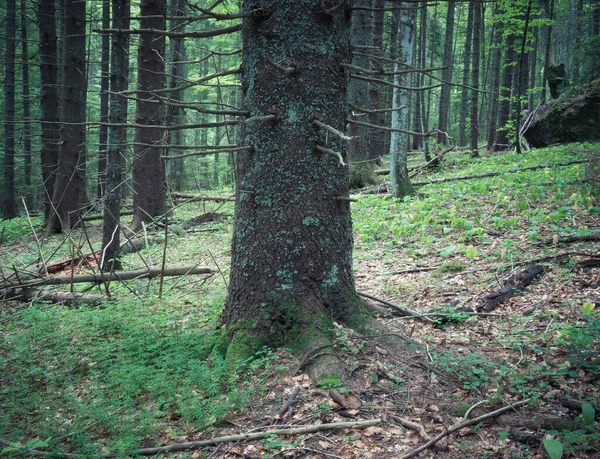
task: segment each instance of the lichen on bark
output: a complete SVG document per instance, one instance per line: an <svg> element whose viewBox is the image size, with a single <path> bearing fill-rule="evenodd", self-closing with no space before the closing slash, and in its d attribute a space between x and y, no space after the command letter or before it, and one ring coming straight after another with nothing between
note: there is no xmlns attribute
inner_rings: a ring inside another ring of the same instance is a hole
<svg viewBox="0 0 600 459"><path fill-rule="evenodd" d="M242 142L253 149L238 156L237 192L229 292L222 318L223 326L221 345L230 359L244 358L264 345L291 347L300 358L311 362L308 372L317 380L342 372L338 360L328 352L318 357L318 350L331 345L333 322L348 323L366 317L365 305L355 292L352 268L352 229L349 202L336 198L349 196L349 174L347 165L342 165L338 157L318 151L317 145L339 152L347 163L345 141L313 125L314 118L343 132L347 115L346 102L347 76L342 65L350 61L349 12L342 9L331 13L326 12L335 2L315 2L308 0L244 1L244 10L262 8L266 13L259 18L244 19L242 83L244 109L253 117L276 115L275 120L248 122L242 131ZM283 73L280 67L294 68L295 72Z"/></svg>

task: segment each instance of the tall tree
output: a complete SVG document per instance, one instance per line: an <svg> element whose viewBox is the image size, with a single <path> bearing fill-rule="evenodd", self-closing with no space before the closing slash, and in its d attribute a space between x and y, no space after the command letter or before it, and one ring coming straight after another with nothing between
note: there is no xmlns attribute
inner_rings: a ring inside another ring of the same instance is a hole
<svg viewBox="0 0 600 459"><path fill-rule="evenodd" d="M511 109L511 102L513 75L514 71L515 55L514 45L515 41L515 35L509 31L505 38L505 54L502 72L500 95L500 103L496 134L494 144L494 150L507 149L509 142L508 138L510 130L509 121Z"/></svg>
<svg viewBox="0 0 600 459"><path fill-rule="evenodd" d="M165 81L165 36L151 32L152 30L165 31L166 6L165 0L142 0L140 4L140 29L150 31L140 34L138 52L138 65L136 115L136 124L141 127L136 128L133 167L133 219L132 228L140 229L142 222L151 222L154 218L165 214L165 171L164 162L161 156L164 150L161 122L163 111L160 100L155 91L164 89Z"/></svg>
<svg viewBox="0 0 600 459"><path fill-rule="evenodd" d="M350 56L347 16L343 9L333 8L338 2L303 0L259 0L243 2L245 11L261 6L271 13L259 20L244 18L242 84L245 110L253 117L276 116L274 120L249 122L242 133L242 142L253 147L252 151L239 153L235 218L229 292L223 316L222 345L227 348L227 359L245 358L264 345L288 345L298 354L312 359L308 371L314 378L341 377L339 362L333 355L315 355L314 351L332 343L332 321L366 329L363 303L356 295L352 270L352 230L348 198L349 186L344 142L335 132L343 131L346 123L346 75L342 64L349 62ZM283 60L299 70L290 74L283 73L269 63Z"/></svg>
<svg viewBox="0 0 600 459"><path fill-rule="evenodd" d="M479 120L478 111L478 97L480 65L481 30L482 22L481 2L476 2L470 2L474 9L473 16L473 30L471 83L473 89L471 92L471 104L470 108L471 112L470 121L470 148L472 157L478 157Z"/></svg>
<svg viewBox="0 0 600 459"><path fill-rule="evenodd" d="M494 22L494 33L492 42L491 59L491 68L490 70L491 76L489 102L488 123L486 136L487 140L487 149L492 151L496 132L498 113L501 66L502 51L501 50L503 29L500 22ZM496 16L500 10L496 7Z"/></svg>
<svg viewBox="0 0 600 459"><path fill-rule="evenodd" d="M6 41L5 64L4 93L5 91L4 110L4 176L2 206L2 218L9 219L17 216L17 209L15 199L15 96L15 65L16 43L16 4L15 0L7 0L6 5L7 10L6 25Z"/></svg>
<svg viewBox="0 0 600 459"><path fill-rule="evenodd" d="M102 35L101 48L101 65L100 88L100 118L101 124L99 129L98 150L97 192L96 194L97 200L101 200L105 196L106 182L107 153L108 131L109 96L110 70L110 36L106 33ZM110 28L110 0L102 0L102 28L105 30Z"/></svg>
<svg viewBox="0 0 600 459"><path fill-rule="evenodd" d="M385 0L373 0L373 6L374 8L372 24L372 53L374 57L381 57L383 53L384 9L385 5ZM380 111L381 93L379 84L371 84L369 87L369 107L371 111L368 118L370 124L377 125L384 125L384 120ZM383 134L381 130L372 129L369 134L369 146L370 156L380 165L380 159L383 154Z"/></svg>
<svg viewBox="0 0 600 459"><path fill-rule="evenodd" d="M56 170L58 159L59 127L58 128L59 110L57 44L55 5L53 1L38 1L37 6L37 20L39 32L40 73L41 83L40 87L41 151L41 161L42 171L44 211L45 223L49 225L52 212L52 198L56 176Z"/></svg>
<svg viewBox="0 0 600 459"><path fill-rule="evenodd" d="M368 160L372 158L370 151L369 138L369 131L367 127L351 123L349 127L349 135L352 139L349 144L349 158L353 163L351 167L351 187L358 188L371 184L377 183L377 178L374 173L374 162ZM372 43L372 29L371 25L372 15L370 10L371 6L371 0L357 0L353 3L356 8L352 11L351 35L353 48L358 52L353 54L352 65L359 68L366 69L370 67L369 61L364 52L366 48L370 48ZM367 82L358 78L351 78L348 88L348 100L352 110L350 116L351 120L364 120L366 114L362 110L369 106L369 91Z"/></svg>
<svg viewBox="0 0 600 459"><path fill-rule="evenodd" d="M469 82L472 49L473 23L474 3L469 1L465 44L463 58L463 68L461 100L459 125L458 146L466 146L466 132L468 109L469 91L467 87Z"/></svg>
<svg viewBox="0 0 600 459"><path fill-rule="evenodd" d="M403 198L415 192L408 175L407 163L409 142L408 130L409 126L409 106L410 96L408 88L411 83L410 73L400 71L401 63L405 63L408 67L412 66L413 60L415 32L416 12L407 2L400 3L404 8L401 14L398 33L398 55L394 70L394 84L392 106L392 115L391 126L393 130L390 145L390 175L394 197Z"/></svg>
<svg viewBox="0 0 600 459"><path fill-rule="evenodd" d="M543 29L544 53L544 61L542 91L541 98L541 102L543 105L546 101L548 72L551 58L550 53L551 53L552 35L552 22L544 24ZM544 19L552 21L554 14L554 0L543 0L544 14Z"/></svg>
<svg viewBox="0 0 600 459"><path fill-rule="evenodd" d="M23 117L23 137L24 171L24 182L26 191L25 193L27 205L31 208L32 200L31 180L32 170L32 143L31 120L30 97L29 51L28 46L28 25L26 5L26 0L21 0L21 15L21 34L22 60L21 64Z"/></svg>
<svg viewBox="0 0 600 459"><path fill-rule="evenodd" d="M522 98L528 85L527 82L528 74L529 70L526 59L528 54L526 50L528 42L528 35L530 19L532 4L532 0L528 0L527 7L525 14L525 20L524 29L519 57L517 80L515 119L515 141L517 152L521 154L520 129L520 120L522 115L521 111L522 103Z"/></svg>
<svg viewBox="0 0 600 459"><path fill-rule="evenodd" d="M86 90L86 68L85 64L86 36L86 3L79 0L64 0L64 28L62 76L62 92L60 138L60 146L56 180L52 199L54 210L50 225L50 229L55 232L67 232L77 223L80 199L83 193L84 181L82 170L85 159L85 112L83 108L84 94Z"/></svg>
<svg viewBox="0 0 600 459"><path fill-rule="evenodd" d="M108 133L106 185L103 221L102 255L101 266L104 271L111 271L121 269L121 264L119 258L120 236L120 223L122 190L125 179L124 173L126 142L126 130L123 126L127 119L127 99L120 94L127 89L129 72L128 60L129 56L129 44L128 35L121 33L116 33L112 39L110 54L110 88L109 121L110 125ZM112 0L112 28L116 30L129 30L130 0Z"/></svg>
<svg viewBox="0 0 600 459"><path fill-rule="evenodd" d="M454 30L455 2L450 0L447 4L446 29L444 45L443 64L442 79L444 82L442 86L439 103L438 143L447 143L448 119L448 115L450 104L450 95L452 75L453 59L453 44Z"/></svg>

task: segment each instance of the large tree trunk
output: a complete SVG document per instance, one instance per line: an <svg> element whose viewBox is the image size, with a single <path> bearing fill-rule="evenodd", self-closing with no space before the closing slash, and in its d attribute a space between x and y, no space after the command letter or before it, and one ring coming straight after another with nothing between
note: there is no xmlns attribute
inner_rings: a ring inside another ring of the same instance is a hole
<svg viewBox="0 0 600 459"><path fill-rule="evenodd" d="M244 11L263 6L271 14L261 19L245 18L243 29L243 65L242 84L245 110L252 116L276 115L275 120L250 122L242 132L242 143L253 147L253 151L239 153L236 204L229 292L223 317L224 327L221 351L227 349L227 359L246 358L266 344L276 346L287 345L305 358L315 357L315 364L308 369L311 375L319 380L339 373L339 365L332 355L318 357L313 354L320 347L331 343L332 321L355 325L365 320L364 305L356 295L352 270L352 227L348 200L349 186L348 169L336 154L318 150L324 148L339 152L346 163L346 142L312 123L316 119L342 132L346 123L346 74L342 65L350 61L349 26L345 10L325 11L338 2L305 0L244 1ZM290 74L282 73L270 63L283 61L299 70Z"/></svg>
<svg viewBox="0 0 600 459"><path fill-rule="evenodd" d="M406 132L392 132L390 146L390 175L394 197L402 198L414 193L408 174L407 161L409 137ZM410 95L408 89L402 89L398 86L411 87L411 73L399 73L401 65L396 63L394 69L394 83L392 107L393 108L391 125L392 129L409 130L409 109ZM415 32L416 12L409 4L403 2L402 5L406 8L402 11L398 33L398 54L397 61L411 66L413 61Z"/></svg>
<svg viewBox="0 0 600 459"><path fill-rule="evenodd" d="M354 124L350 124L348 135L354 139L350 141L348 148L349 157L352 164L350 170L350 187L359 188L377 183L378 179L374 173L375 161L369 161L372 157L369 144L369 131L367 127ZM372 45L372 28L371 24L372 16L371 11L363 9L355 9L352 13L351 37L353 47L361 53L366 53L364 48ZM369 90L367 81L351 78L348 87L348 103L356 107L365 108L369 106ZM353 54L352 65L363 68L370 68L369 60L363 55ZM355 0L354 5L363 8L371 8L371 0ZM352 111L350 117L353 120L366 121L364 113Z"/></svg>
<svg viewBox="0 0 600 459"><path fill-rule="evenodd" d="M487 137L487 146L488 150L492 150L493 148L496 131L498 115L500 81L501 67L501 51L503 28L500 23L493 24L495 26L491 62L491 80L490 85L488 125L486 137ZM499 9L496 9L496 15L500 14Z"/></svg>
<svg viewBox="0 0 600 459"><path fill-rule="evenodd" d="M458 146L466 146L466 132L468 108L469 91L467 87L469 81L472 47L473 25L474 2L469 2L465 45L463 59L463 71L462 84L463 84L461 96L460 115L459 125Z"/></svg>
<svg viewBox="0 0 600 459"><path fill-rule="evenodd" d="M552 29L552 23L543 26L544 54L544 64L542 82L541 104L546 104L546 99L547 89L548 73L551 57L550 55L551 51ZM554 0L544 0L544 19L552 20L554 15Z"/></svg>
<svg viewBox="0 0 600 459"><path fill-rule="evenodd" d="M16 4L15 0L7 0L6 5L7 10L6 25L5 75L4 82L4 163L4 176L2 203L2 217L5 219L11 219L17 216L17 210L15 200L15 172L14 168L15 154L15 65L16 43Z"/></svg>
<svg viewBox="0 0 600 459"><path fill-rule="evenodd" d="M30 86L29 63L28 34L28 23L26 11L26 0L21 0L21 35L22 57L22 76L23 130L24 180L25 189L23 190L28 208L32 208L34 194L31 188L32 154L31 110L30 109Z"/></svg>
<svg viewBox="0 0 600 459"><path fill-rule="evenodd" d="M128 60L129 56L129 41L126 34L115 34L111 43L110 88L109 121L111 125L108 134L106 184L103 223L103 236L102 247L103 251L101 266L104 271L112 271L122 268L119 260L121 203L123 183L125 179L124 175L126 143L126 131L123 125L127 120L127 99L118 94L127 89L129 70ZM129 29L129 19L124 19L130 16L130 0L112 0L112 28L125 30Z"/></svg>
<svg viewBox="0 0 600 459"><path fill-rule="evenodd" d="M83 163L85 156L85 113L82 109L86 79L85 57L86 41L86 3L79 0L65 0L64 37L63 43L64 53L62 92L60 140L60 148L55 186L53 196L54 213L51 219L50 229L55 232L68 232L78 219L79 200L82 195L84 184L82 173Z"/></svg>
<svg viewBox="0 0 600 459"><path fill-rule="evenodd" d="M39 1L37 12L37 22L39 27L40 76L41 80L40 94L41 144L41 159L45 224L49 226L49 220L52 213L51 199L53 194L58 158L58 150L59 130L58 126L59 114L58 85L57 74L58 70L57 55L57 39L54 1Z"/></svg>
<svg viewBox="0 0 600 459"><path fill-rule="evenodd" d="M104 198L106 190L107 145L108 141L108 124L109 103L110 61L110 35L103 33L101 47L101 67L100 90L100 118L101 124L99 130L98 155L97 191L96 198L99 201ZM110 29L110 0L103 0L102 17L102 29Z"/></svg>
<svg viewBox="0 0 600 459"><path fill-rule="evenodd" d="M448 9L446 19L446 29L444 47L442 79L445 83L442 85L439 104L439 117L438 128L440 132L438 134L438 143L447 144L448 116L450 104L450 96L452 75L453 57L453 42L454 30L455 2L451 0L448 4Z"/></svg>
<svg viewBox="0 0 600 459"><path fill-rule="evenodd" d="M158 103L159 99L153 91L164 89L165 81L164 75L165 41L164 36L144 32L139 38L138 59L138 87L136 109L136 124L147 126L136 130L133 169L133 208L134 214L132 226L134 230L141 227L142 222L149 222L157 217L165 214L165 171L164 162L161 156L164 151L161 121L163 109ZM140 6L140 29L165 30L165 0L142 0Z"/></svg>
<svg viewBox="0 0 600 459"><path fill-rule="evenodd" d="M469 6L474 8L473 21L473 40L471 82L471 86L475 89L471 91L471 103L470 110L471 114L470 125L470 148L472 157L479 157L478 148L479 129L478 114L478 96L480 65L481 28L482 22L481 4L478 2L471 2Z"/></svg>

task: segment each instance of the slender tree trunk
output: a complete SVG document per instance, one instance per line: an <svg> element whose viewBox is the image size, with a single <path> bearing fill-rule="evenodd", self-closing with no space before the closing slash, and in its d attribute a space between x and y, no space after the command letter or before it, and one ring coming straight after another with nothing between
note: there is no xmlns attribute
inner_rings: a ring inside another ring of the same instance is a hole
<svg viewBox="0 0 600 459"><path fill-rule="evenodd" d="M472 157L479 157L478 146L479 135L478 108L480 61L481 31L481 25L482 18L480 2L471 2L470 8L472 4L474 9L473 18L473 40L471 86L475 89L471 91L471 100L470 139L470 148Z"/></svg>
<svg viewBox="0 0 600 459"><path fill-rule="evenodd" d="M31 188L32 162L32 140L31 121L30 98L29 52L28 47L28 22L26 12L26 0L21 0L21 34L22 56L22 86L23 108L23 124L24 172L25 194L27 206L31 209L34 201L33 196L33 191Z"/></svg>
<svg viewBox="0 0 600 459"><path fill-rule="evenodd" d="M217 152L214 156L213 167L213 177L212 184L215 189L218 188L219 183L218 176L218 169L219 155ZM219 104L223 104L223 93L219 79L217 82L217 101ZM215 130L215 142L218 146L221 142L221 137L220 126L217 126ZM222 69L222 55L217 56L217 61L216 72L220 73ZM218 115L216 115L216 120L219 121L221 117Z"/></svg>
<svg viewBox="0 0 600 459"><path fill-rule="evenodd" d="M242 143L255 148L238 156L238 180L229 292L223 316L223 348L227 349L227 360L247 358L263 345L289 345L296 354L307 357L332 342L332 320L354 327L364 318L363 305L355 293L352 269L352 232L349 203L340 199L348 196L348 170L336 155L322 152L315 146L331 149L346 157L344 141L312 124L315 119L344 132L347 76L342 65L350 60L347 17L344 11L327 12L321 2L310 0L264 0L260 3L272 14L259 21L244 18L243 37L243 76L244 107L254 117L276 112L276 121L249 123L242 133ZM341 380L340 367L334 355L316 357L307 370L316 379ZM266 59L276 60L283 55L300 70L292 75L282 75ZM244 2L245 9L254 7L255 2Z"/></svg>
<svg viewBox="0 0 600 459"><path fill-rule="evenodd" d="M520 128L522 101L523 94L528 85L527 83L528 71L526 47L528 40L528 33L532 3L532 0L529 0L527 6L527 10L525 14L525 24L521 46L519 64L519 72L517 76L518 81L517 92L516 90L517 97L515 115L515 137L516 149L518 153L521 153Z"/></svg>
<svg viewBox="0 0 600 459"><path fill-rule="evenodd" d="M455 18L455 2L451 1L447 3L446 30L444 48L442 78L446 83L442 85L439 104L439 117L438 128L440 132L438 134L438 143L447 144L448 116L450 104L450 96L452 76L453 58L454 16Z"/></svg>
<svg viewBox="0 0 600 459"><path fill-rule="evenodd" d="M583 36L583 0L577 0L577 6L574 20L575 24L575 37L573 59L573 65L572 72L573 80L575 83L579 82L580 76L580 68L582 59L581 52L581 43Z"/></svg>
<svg viewBox="0 0 600 459"><path fill-rule="evenodd" d="M165 172L164 161L161 157L164 151L161 121L163 108L155 102L160 100L153 91L165 88L164 73L165 41L164 36L148 33L140 34L138 53L138 88L136 108L136 124L146 126L136 129L133 169L133 230L141 227L142 222L149 222L157 217L165 214ZM142 0L140 4L140 29L165 30L165 0Z"/></svg>
<svg viewBox="0 0 600 459"><path fill-rule="evenodd" d="M120 235L120 223L122 192L126 178L124 174L125 170L126 130L122 125L127 121L127 99L119 94L128 88L129 64L129 40L127 34L115 34L111 41L109 78L110 82L109 122L110 126L108 131L106 187L103 220L102 256L101 265L103 271L121 270L121 263L119 259ZM112 29L125 30L129 29L130 4L130 0L112 0Z"/></svg>
<svg viewBox="0 0 600 459"><path fill-rule="evenodd" d="M174 89L180 86L185 77L185 43L183 38L170 38L170 75L169 88ZM180 192L183 182L183 169L184 159L172 159L167 162L167 175L169 188ZM170 16L174 18L171 20L170 29L180 32L185 32L185 26L182 21L175 18L185 16L185 0L171 0ZM181 125L185 124L185 114L182 107L166 106L166 125ZM177 145L184 145L184 133L181 131L175 131L167 137L169 143ZM169 99L172 102L179 103L184 100L184 89L173 93ZM169 154L171 150L165 149L165 155ZM174 154L178 154L177 149Z"/></svg>
<svg viewBox="0 0 600 459"><path fill-rule="evenodd" d="M427 24L427 5L426 3L421 7L420 28L419 65L425 68L427 65L427 33L428 29ZM418 93L416 110L419 116L419 121L418 125L421 133L428 132L428 123L425 100L426 98L426 93L419 91ZM431 159L428 146L428 138L423 136L417 137L416 135L414 138L419 140L419 144L423 149L425 161L430 161ZM425 75L422 73L417 73L418 79L418 86L421 87L425 86ZM427 92L431 93L431 89Z"/></svg>
<svg viewBox="0 0 600 459"><path fill-rule="evenodd" d="M489 102L488 126L487 133L487 147L489 151L493 149L498 117L499 97L501 66L501 52L503 28L500 23L495 23L494 37L492 46L491 67L490 71L491 75ZM497 8L496 15L501 14Z"/></svg>
<svg viewBox="0 0 600 459"><path fill-rule="evenodd" d="M407 159L409 138L408 134L399 132L392 132L390 146L390 175L394 197L403 198L415 192L408 176ZM402 11L398 34L398 55L397 60L411 65L413 57L415 33L416 11L410 7L409 3L402 2L401 5L407 8ZM409 129L409 107L410 93L406 90L394 86L392 106L393 110L391 128L396 129ZM394 85L409 87L411 80L409 73L402 74L396 73L394 77ZM401 67L397 62L393 71L398 72Z"/></svg>
<svg viewBox="0 0 600 459"><path fill-rule="evenodd" d="M103 33L101 45L101 62L100 95L100 120L102 124L99 129L98 156L97 196L98 202L104 198L106 190L106 178L108 138L108 127L107 125L109 113L109 95L110 69L110 36ZM102 17L102 28L106 29L110 28L110 0L103 0Z"/></svg>
<svg viewBox="0 0 600 459"><path fill-rule="evenodd" d="M350 124L348 135L354 139L349 144L349 158L352 163L350 173L350 184L352 188L359 188L376 183L378 179L374 172L375 161L369 161L372 157L369 151L369 132L367 127ZM371 46L372 40L371 11L356 9L352 11L352 25L351 30L353 47L364 54L365 50L360 48ZM369 90L367 82L351 77L348 89L348 103L354 106L364 108L369 106ZM369 62L366 57L354 54L352 64L357 67L370 68ZM354 6L367 8L371 7L371 0L355 0ZM366 117L363 113L351 111L350 119L355 120L365 121Z"/></svg>
<svg viewBox="0 0 600 459"><path fill-rule="evenodd" d="M544 61L543 78L541 100L542 105L546 103L547 86L548 73L550 62L552 35L552 31L553 29L552 24L548 24L543 27L544 41ZM554 13L554 0L544 0L544 15L545 19L553 19Z"/></svg>
<svg viewBox="0 0 600 459"><path fill-rule="evenodd" d="M510 34L505 37L505 55L502 73L502 79L500 93L500 105L498 121L498 127L496 134L494 145L494 150L507 149L509 142L508 137L510 129L508 125L511 109L511 99L515 57L514 43L516 35Z"/></svg>
<svg viewBox="0 0 600 459"><path fill-rule="evenodd" d="M59 126L58 128L59 114L58 82L57 41L55 11L54 2L50 1L38 1L37 18L39 30L40 75L41 81L40 92L41 146L40 144L43 190L43 195L45 225L49 226L52 209L51 199L53 194L58 158Z"/></svg>
<svg viewBox="0 0 600 459"><path fill-rule="evenodd" d="M474 3L469 1L464 55L463 56L463 71L461 100L460 111L459 127L458 146L466 146L466 131L468 110L469 92L467 88L469 81L471 59L473 30L473 23Z"/></svg>
<svg viewBox="0 0 600 459"><path fill-rule="evenodd" d="M375 57L379 57L383 55L383 42L384 14L385 0L373 0L373 6L377 10L373 13L372 44L373 48L372 53ZM369 137L369 149L370 157L376 161L376 164L381 164L380 158L383 154L383 135L382 131L376 130L371 130ZM372 110L380 109L381 94L379 85L373 84L369 86L369 108ZM368 118L370 124L379 125L384 125L384 119L380 113L371 113Z"/></svg>
<svg viewBox="0 0 600 459"><path fill-rule="evenodd" d="M85 138L85 112L82 108L85 88L86 12L86 3L79 0L65 0L64 5L65 16L64 21L63 59L64 59L62 74L63 99L61 107L60 149L59 154L56 179L53 196L54 213L51 219L50 229L55 232L67 232L77 223L79 207L79 201L83 193L84 179L82 172L84 158Z"/></svg>
<svg viewBox="0 0 600 459"><path fill-rule="evenodd" d="M7 15L5 24L6 36L5 67L4 90L4 176L2 203L2 216L5 220L17 217L17 209L15 199L15 115L15 66L16 44L16 4L15 0L6 0Z"/></svg>

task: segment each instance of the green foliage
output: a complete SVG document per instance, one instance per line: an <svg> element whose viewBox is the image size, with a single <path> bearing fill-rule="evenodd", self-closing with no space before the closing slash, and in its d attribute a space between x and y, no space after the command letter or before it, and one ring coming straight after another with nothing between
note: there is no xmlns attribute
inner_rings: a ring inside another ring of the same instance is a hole
<svg viewBox="0 0 600 459"><path fill-rule="evenodd" d="M26 217L13 218L15 219L5 220L0 219L0 247L23 239L31 235L31 229ZM32 217L31 221L36 231L40 231L43 223L43 217Z"/></svg>
<svg viewBox="0 0 600 459"><path fill-rule="evenodd" d="M556 440L544 439L543 443L546 450L551 459L561 459L563 455L563 446L560 441Z"/></svg>

